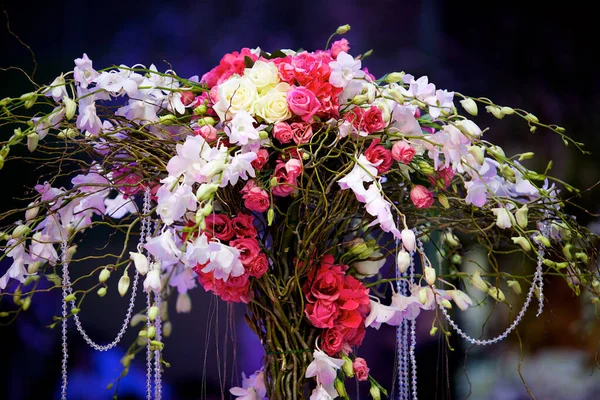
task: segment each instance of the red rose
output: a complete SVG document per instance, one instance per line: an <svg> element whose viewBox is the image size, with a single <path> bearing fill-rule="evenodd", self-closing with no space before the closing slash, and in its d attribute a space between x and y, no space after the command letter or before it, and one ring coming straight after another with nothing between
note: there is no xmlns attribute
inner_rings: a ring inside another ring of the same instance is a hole
<svg viewBox="0 0 600 400"><path fill-rule="evenodd" d="M184 106L187 106L193 102L195 98L195 94L193 92L189 91L182 91L181 94L181 100Z"/></svg>
<svg viewBox="0 0 600 400"><path fill-rule="evenodd" d="M260 247L258 241L254 238L238 238L230 241L229 245L236 248L240 251L240 260L243 265L248 266L256 257L260 251Z"/></svg>
<svg viewBox="0 0 600 400"><path fill-rule="evenodd" d="M342 327L355 329L359 327L360 325L364 323L364 316L357 310L346 310L340 309L340 313L336 322L342 326Z"/></svg>
<svg viewBox="0 0 600 400"><path fill-rule="evenodd" d="M231 219L231 225L235 232L236 236L241 237L256 237L257 233L255 226L253 225L254 217L250 215L240 213L235 217Z"/></svg>
<svg viewBox="0 0 600 400"><path fill-rule="evenodd" d="M346 328L342 327L340 330L344 335L344 339L348 347L353 346L360 346L366 334L366 329L363 322L356 328Z"/></svg>
<svg viewBox="0 0 600 400"><path fill-rule="evenodd" d="M248 273L252 276L259 278L267 272L269 265L267 256L263 253L260 253L248 264L247 269Z"/></svg>
<svg viewBox="0 0 600 400"><path fill-rule="evenodd" d="M420 209L430 208L434 203L433 194L422 185L415 185L410 192L410 196L411 200L416 207Z"/></svg>
<svg viewBox="0 0 600 400"><path fill-rule="evenodd" d="M234 74L243 75L244 69L246 68L245 61L245 57L248 57L254 61L258 60L258 56L252 52L249 48L244 48L239 52L234 52L230 54L226 54L221 60L218 66L215 67L210 71L202 76L201 82L206 84L210 88L216 87L216 85L220 84Z"/></svg>
<svg viewBox="0 0 600 400"><path fill-rule="evenodd" d="M263 212L269 209L270 205L270 197L268 193L263 189L257 186L254 181L249 181L241 192L244 200L244 206L250 210L258 212Z"/></svg>
<svg viewBox="0 0 600 400"><path fill-rule="evenodd" d="M292 129L288 123L284 122L280 122L275 124L273 128L273 137L283 144L290 143L293 138L293 133Z"/></svg>
<svg viewBox="0 0 600 400"><path fill-rule="evenodd" d="M405 164L409 164L413 158L416 152L414 148L410 146L407 142L403 141L396 141L392 147L391 153L393 158L397 161Z"/></svg>
<svg viewBox="0 0 600 400"><path fill-rule="evenodd" d="M224 214L212 214L207 216L205 220L206 226L206 232L209 236L213 236L221 240L227 241L231 239L234 235L234 231L231 225L230 219Z"/></svg>
<svg viewBox="0 0 600 400"><path fill-rule="evenodd" d="M339 330L334 328L325 330L321 335L320 343L323 351L330 356L334 356L339 353L342 349L344 344L344 334Z"/></svg>
<svg viewBox="0 0 600 400"><path fill-rule="evenodd" d="M369 289L365 287L362 282L351 276L345 276L343 288L340 292L338 303L343 310L358 310L364 317L369 311L370 300L369 297Z"/></svg>
<svg viewBox="0 0 600 400"><path fill-rule="evenodd" d="M364 381L368 380L369 374L370 369L368 367L366 362L363 358L359 357L358 357L354 360L353 365L353 369L355 374L358 381Z"/></svg>
<svg viewBox="0 0 600 400"><path fill-rule="evenodd" d="M305 313L307 317L314 326L318 328L333 328L336 319L339 313L336 303L327 303L319 301L313 303L308 303L305 309Z"/></svg>
<svg viewBox="0 0 600 400"><path fill-rule="evenodd" d="M251 164L255 171L261 171L266 163L267 163L269 156L269 152L265 149L261 148L256 152L257 156L257 158L251 162Z"/></svg>
<svg viewBox="0 0 600 400"><path fill-rule="evenodd" d="M374 139L370 145L364 153L367 159L376 166L379 174L382 174L388 171L393 164L391 152L383 147L384 146L379 145L380 139Z"/></svg>
<svg viewBox="0 0 600 400"><path fill-rule="evenodd" d="M312 128L310 124L296 122L291 124L291 128L293 133L293 139L296 144L301 144L308 143L313 134Z"/></svg>
<svg viewBox="0 0 600 400"><path fill-rule="evenodd" d="M361 128L369 133L381 131L386 127L386 123L383 119L382 113L380 109L376 106L372 106L364 113Z"/></svg>
<svg viewBox="0 0 600 400"><path fill-rule="evenodd" d="M198 280L205 291L210 291L221 298L223 301L248 303L251 299L251 294L249 289L250 285L248 278L248 274L244 274L238 277L234 277L230 276L226 283L220 279L215 279L212 271L207 273L201 272L201 269L206 265L197 265L194 269L198 275Z"/></svg>
<svg viewBox="0 0 600 400"><path fill-rule="evenodd" d="M320 268L310 287L310 291L307 295L308 301L313 302L317 301L330 302L337 300L343 287L344 275L338 271L331 269Z"/></svg>

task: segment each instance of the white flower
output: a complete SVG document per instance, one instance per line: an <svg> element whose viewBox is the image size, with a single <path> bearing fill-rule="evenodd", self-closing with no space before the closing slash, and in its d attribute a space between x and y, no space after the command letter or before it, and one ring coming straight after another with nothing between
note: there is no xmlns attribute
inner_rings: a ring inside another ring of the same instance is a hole
<svg viewBox="0 0 600 400"><path fill-rule="evenodd" d="M187 136L184 144L176 144L176 149L177 155L170 159L167 165L167 171L171 177L175 177L184 176L184 183L188 184L208 182L213 176L222 171L226 167L227 153L227 148L223 146L211 148L201 136Z"/></svg>
<svg viewBox="0 0 600 400"><path fill-rule="evenodd" d="M218 242L211 242L210 245L209 262L202 270L202 272L207 273L212 271L215 279L220 279L224 281L228 280L229 276L237 277L242 275L245 271L245 270L239 258L240 257L240 253L238 249Z"/></svg>
<svg viewBox="0 0 600 400"><path fill-rule="evenodd" d="M392 326L398 326L402 321L404 319L402 314L399 309L391 306L384 305L376 301L370 300L370 311L369 315L365 318L365 327L372 327L376 329L379 329L382 323L386 323Z"/></svg>
<svg viewBox="0 0 600 400"><path fill-rule="evenodd" d="M320 385L314 389L309 400L333 400L333 398L322 385Z"/></svg>
<svg viewBox="0 0 600 400"><path fill-rule="evenodd" d="M250 152L242 153L238 152L235 156L230 159L223 172L221 183L220 187L224 187L229 184L234 185L237 183L239 178L246 180L250 177L255 177L255 172L253 167L251 164L257 157L256 153Z"/></svg>
<svg viewBox="0 0 600 400"><path fill-rule="evenodd" d="M403 247L409 252L415 251L416 247L416 240L415 235L413 231L405 228L401 232L401 239Z"/></svg>
<svg viewBox="0 0 600 400"><path fill-rule="evenodd" d="M424 273L425 279L428 285L432 286L435 284L436 278L436 273L434 268L428 266L424 266Z"/></svg>
<svg viewBox="0 0 600 400"><path fill-rule="evenodd" d="M330 357L318 348L313 353L313 360L307 368L305 376L307 378L316 377L317 383L323 386L330 395L333 398L337 397L337 392L334 387L334 382L337 373L336 371L341 368L345 361L341 359Z"/></svg>
<svg viewBox="0 0 600 400"><path fill-rule="evenodd" d="M54 247L52 238L49 236L40 232L36 232L32 238L32 243L30 247L30 252L32 261L47 261L53 266L58 259L58 255Z"/></svg>
<svg viewBox="0 0 600 400"><path fill-rule="evenodd" d="M411 261L411 257L409 253L403 249L398 252L397 257L397 264L398 270L402 273L406 272L409 266Z"/></svg>
<svg viewBox="0 0 600 400"><path fill-rule="evenodd" d="M135 267L139 274L144 275L148 272L148 259L142 253L138 252L130 252L130 257L133 262Z"/></svg>
<svg viewBox="0 0 600 400"><path fill-rule="evenodd" d="M114 218L119 219L130 213L135 213L137 210L136 204L133 202L131 198L126 198L123 193L118 193L116 197L113 199L106 198L104 201L106 208L105 215Z"/></svg>
<svg viewBox="0 0 600 400"><path fill-rule="evenodd" d="M369 259L355 262L353 266L361 276L370 277L376 275L384 264L386 260L382 253L378 251L374 251L369 258L382 258L379 260L373 260Z"/></svg>
<svg viewBox="0 0 600 400"><path fill-rule="evenodd" d="M186 291L186 293L179 293L176 302L176 309L177 313L189 313L191 310L191 300L189 296Z"/></svg>
<svg viewBox="0 0 600 400"><path fill-rule="evenodd" d="M470 306L472 305L472 301L470 297L465 293L459 290L446 290L445 293L448 294L459 308L464 311L465 310Z"/></svg>
<svg viewBox="0 0 600 400"><path fill-rule="evenodd" d="M231 119L238 111L243 110L251 114L254 114L254 106L258 98L258 94L256 86L246 77L240 77L235 75L218 86L218 99L213 108L218 115L221 121L225 121Z"/></svg>
<svg viewBox="0 0 600 400"><path fill-rule="evenodd" d="M225 125L225 132L228 136L231 143L243 145L247 144L250 139L254 140L259 139L259 134L254 125L256 121L246 110L240 110L235 115L231 121Z"/></svg>
<svg viewBox="0 0 600 400"><path fill-rule="evenodd" d="M497 218L496 223L497 226L502 229L506 229L512 227L514 221L514 217L510 211L503 207L493 208L492 211Z"/></svg>
<svg viewBox="0 0 600 400"><path fill-rule="evenodd" d="M475 138L479 138L481 136L482 132L481 130L473 121L464 119L466 120L461 120L455 123L455 124L462 132Z"/></svg>
<svg viewBox="0 0 600 400"><path fill-rule="evenodd" d="M331 72L329 82L335 87L345 87L355 77L362 77L364 73L361 74L360 67L361 69L361 60L356 60L350 55L344 52L340 52L338 55L337 60L330 62Z"/></svg>
<svg viewBox="0 0 600 400"><path fill-rule="evenodd" d="M244 76L248 78L255 86L259 91L263 91L263 89L275 86L279 83L279 79L278 68L274 63L257 60L251 68L246 68L244 71Z"/></svg>
<svg viewBox="0 0 600 400"><path fill-rule="evenodd" d="M188 210L195 211L197 207L197 202L191 186L185 184L177 185L175 191L171 192L172 183L166 182L161 186L157 192L157 213L165 224L170 225L175 221L179 221Z"/></svg>
<svg viewBox="0 0 600 400"><path fill-rule="evenodd" d="M123 90L130 97L134 97L138 91L138 87L144 80L143 76L128 69L126 66L122 65L123 68L119 68L119 70L104 71L95 79L96 87L97 88L103 89L111 93L116 96L122 94Z"/></svg>
<svg viewBox="0 0 600 400"><path fill-rule="evenodd" d="M92 68L92 62L84 52L82 58L78 58L74 60L76 66L74 69L74 80L79 83L82 88L87 88L90 83L100 74Z"/></svg>
<svg viewBox="0 0 600 400"><path fill-rule="evenodd" d="M147 275L143 283L144 290L147 292L151 290L155 292L161 291L162 286L160 274L160 268L155 268L150 270Z"/></svg>
<svg viewBox="0 0 600 400"><path fill-rule="evenodd" d="M255 106L255 113L268 123L277 123L291 118L292 114L287 103L287 91L290 87L290 85L286 83L279 83L278 85L271 89L262 97L258 101Z"/></svg>
<svg viewBox="0 0 600 400"><path fill-rule="evenodd" d="M43 91L47 96L51 96L57 102L61 100L67 96L66 86L65 81L63 74L54 79L47 89Z"/></svg>
<svg viewBox="0 0 600 400"><path fill-rule="evenodd" d="M199 235L191 242L188 241L186 244L186 252L183 258L184 264L189 267L193 267L197 264L205 264L209 259L209 243L205 234L203 233Z"/></svg>
<svg viewBox="0 0 600 400"><path fill-rule="evenodd" d="M179 238L170 228L165 230L161 235L149 239L144 246L156 259L160 260L165 267L175 264L178 262L182 255L180 248L175 241L176 238L179 243Z"/></svg>
<svg viewBox="0 0 600 400"><path fill-rule="evenodd" d="M243 372L242 375L243 379L242 383L242 387L235 387L230 389L230 393L237 397L236 400L267 400L266 393L266 387L264 381L264 373L263 369L257 371L248 378Z"/></svg>
<svg viewBox="0 0 600 400"><path fill-rule="evenodd" d="M15 246L6 253L7 257L13 258L13 262L4 275L0 279L0 290L4 290L6 288L9 278L15 279L22 283L25 281L25 275L27 275L27 270L24 265L32 262L31 256L27 253L24 242L17 244L17 240L11 239L6 244L7 249L13 246Z"/></svg>

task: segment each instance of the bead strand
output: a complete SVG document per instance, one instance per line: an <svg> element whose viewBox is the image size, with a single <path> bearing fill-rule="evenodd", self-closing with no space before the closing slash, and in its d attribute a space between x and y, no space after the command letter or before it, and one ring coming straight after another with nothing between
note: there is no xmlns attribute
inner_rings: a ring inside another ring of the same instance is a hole
<svg viewBox="0 0 600 400"><path fill-rule="evenodd" d="M62 369L61 400L67 400L67 387L68 381L67 364L68 358L67 335L67 303L66 298L68 294L68 288L69 284L67 278L68 272L67 249L66 239L61 242L61 258L63 274L62 281L62 355Z"/></svg>

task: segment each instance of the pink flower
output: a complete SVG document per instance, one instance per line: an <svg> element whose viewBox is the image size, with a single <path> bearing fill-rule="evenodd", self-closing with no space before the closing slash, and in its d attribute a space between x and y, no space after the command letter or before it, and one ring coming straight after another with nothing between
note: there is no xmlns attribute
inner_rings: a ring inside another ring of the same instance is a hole
<svg viewBox="0 0 600 400"><path fill-rule="evenodd" d="M389 170L392 164L392 155L390 151L379 145L380 139L374 139L370 145L364 153L366 157L371 163L375 165L379 174L383 174Z"/></svg>
<svg viewBox="0 0 600 400"><path fill-rule="evenodd" d="M231 302L236 302L249 303L251 299L249 276L247 273L237 277L230 276L226 283L220 279L215 279L212 271L207 273L201 271L205 265L199 264L193 269L198 275L198 281L203 287L205 291L210 291L214 293L224 301Z"/></svg>
<svg viewBox="0 0 600 400"><path fill-rule="evenodd" d="M273 194L280 197L286 197L296 190L297 182L298 177L302 174L302 163L297 159L291 159L284 163L280 160L278 160L275 168L274 175L278 183L272 190Z"/></svg>
<svg viewBox="0 0 600 400"><path fill-rule="evenodd" d="M260 247L258 241L254 238L238 238L229 242L230 246L237 248L240 252L240 260L242 264L246 267L257 257L260 251Z"/></svg>
<svg viewBox="0 0 600 400"><path fill-rule="evenodd" d="M312 118L320 109L321 105L314 93L306 88L301 86L292 89L287 92L287 98L288 106L294 114L302 118L302 121L309 122Z"/></svg>
<svg viewBox="0 0 600 400"><path fill-rule="evenodd" d="M267 257L264 253L260 253L248 264L247 269L248 273L252 276L259 278L261 277L267 272L269 265Z"/></svg>
<svg viewBox="0 0 600 400"><path fill-rule="evenodd" d="M378 106L373 106L364 113L361 129L362 129L370 133L381 131L386 127L386 123L383 119L382 113Z"/></svg>
<svg viewBox="0 0 600 400"><path fill-rule="evenodd" d="M405 164L409 164L413 158L416 152L414 148L404 141L396 141L392 147L391 153L393 158L397 161Z"/></svg>
<svg viewBox="0 0 600 400"><path fill-rule="evenodd" d="M297 122L291 124L291 128L293 133L293 139L296 144L308 143L313 134L312 128L310 124Z"/></svg>
<svg viewBox="0 0 600 400"><path fill-rule="evenodd" d="M229 218L224 214L211 214L205 218L206 227L205 231L209 237L213 236L221 240L229 240L234 236L234 232L231 226L231 222Z"/></svg>
<svg viewBox="0 0 600 400"><path fill-rule="evenodd" d="M251 162L251 164L255 171L261 171L266 163L268 162L269 154L267 150L262 148L256 152L257 158Z"/></svg>
<svg viewBox="0 0 600 400"><path fill-rule="evenodd" d="M314 326L318 328L334 328L334 323L339 313L336 303L330 303L318 301L314 303L308 303L306 306L305 313L307 317Z"/></svg>
<svg viewBox="0 0 600 400"><path fill-rule="evenodd" d="M253 223L254 221L254 217L250 215L240 213L235 217L231 219L231 225L234 230L237 237L256 237L257 233L256 229Z"/></svg>
<svg viewBox="0 0 600 400"><path fill-rule="evenodd" d="M338 299L340 292L343 287L344 277L343 273L339 269L329 268L331 269L324 268L320 268L310 287L310 291L307 295L307 300L311 302L319 301L328 302L332 302Z"/></svg>
<svg viewBox="0 0 600 400"><path fill-rule="evenodd" d="M208 142L212 142L216 141L218 137L217 134L217 130L214 126L210 125L205 125L201 127L194 130L194 133L202 137Z"/></svg>
<svg viewBox="0 0 600 400"><path fill-rule="evenodd" d="M358 381L364 381L368 380L369 372L370 370L367 365L366 360L360 357L358 357L354 360L353 365L353 369Z"/></svg>
<svg viewBox="0 0 600 400"><path fill-rule="evenodd" d="M257 55L253 54L249 48L244 48L239 52L234 52L230 54L226 54L221 60L218 66L215 67L210 71L202 76L201 82L206 84L210 89L222 83L234 74L242 75L246 67L245 62L245 57L248 57L254 61L258 59Z"/></svg>
<svg viewBox="0 0 600 400"><path fill-rule="evenodd" d="M288 123L284 122L280 122L274 125L273 132L274 138L278 140L281 144L289 143L293 140L293 133L292 129Z"/></svg>
<svg viewBox="0 0 600 400"><path fill-rule="evenodd" d="M249 181L246 185L241 191L244 202L245 207L252 211L260 212L264 212L269 209L270 205L270 197L267 191L257 186L254 181Z"/></svg>
<svg viewBox="0 0 600 400"><path fill-rule="evenodd" d="M349 44L347 40L347 39L344 38L342 39L334 42L331 49L331 54L333 58L337 58L338 54L341 52L348 52L350 48Z"/></svg>
<svg viewBox="0 0 600 400"><path fill-rule="evenodd" d="M454 176L454 172L451 167L443 167L436 171L435 175L429 175L429 180L433 186L440 182L441 186L445 189L450 185Z"/></svg>
<svg viewBox="0 0 600 400"><path fill-rule="evenodd" d="M333 356L337 354L341 351L343 347L345 342L343 333L338 329L334 328L332 329L327 329L321 334L321 338L320 343L323 350L326 353L330 356Z"/></svg>
<svg viewBox="0 0 600 400"><path fill-rule="evenodd" d="M417 208L422 209L428 208L432 206L434 202L433 195L428 189L421 185L415 185L410 192L410 197L412 202Z"/></svg>

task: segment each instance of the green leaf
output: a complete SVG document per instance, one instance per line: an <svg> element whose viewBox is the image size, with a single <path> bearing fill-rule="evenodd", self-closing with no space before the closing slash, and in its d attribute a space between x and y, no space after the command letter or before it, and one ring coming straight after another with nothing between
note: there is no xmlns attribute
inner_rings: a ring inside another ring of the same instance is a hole
<svg viewBox="0 0 600 400"><path fill-rule="evenodd" d="M267 58L270 59L281 58L285 58L286 56L286 54L282 52L282 51L278 49L271 53L269 57Z"/></svg>
<svg viewBox="0 0 600 400"><path fill-rule="evenodd" d="M244 59L245 64L246 68L252 68L254 64L254 61L249 56L245 56Z"/></svg>

